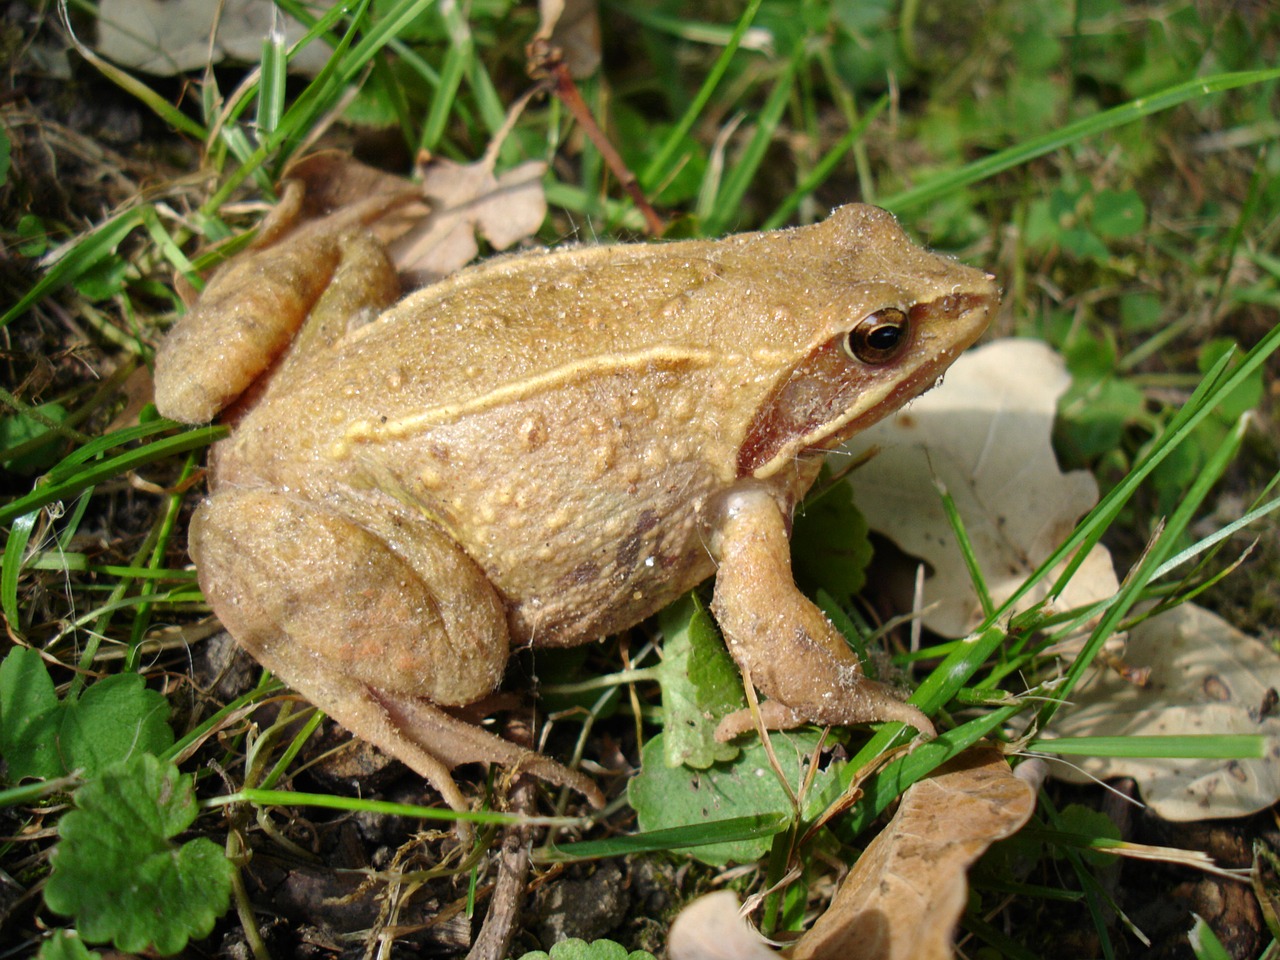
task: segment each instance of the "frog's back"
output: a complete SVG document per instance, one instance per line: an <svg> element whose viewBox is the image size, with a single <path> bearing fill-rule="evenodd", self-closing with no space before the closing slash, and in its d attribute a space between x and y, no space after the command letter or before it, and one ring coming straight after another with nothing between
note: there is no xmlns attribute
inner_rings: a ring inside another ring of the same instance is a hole
<svg viewBox="0 0 1280 960"><path fill-rule="evenodd" d="M374 380L393 371L422 376L417 388L403 393L405 407L419 409L427 402L470 403L491 392L515 386L554 382L559 375L643 362L645 357L674 359L683 355L693 365L739 354L745 341L760 349L792 338L784 323L760 322L762 335L745 336L744 326L763 311L776 321L765 278L742 272L742 262L755 256L745 243L686 242L663 245L621 245L503 257L410 295L375 322L353 333L334 353L331 370L341 376Z"/></svg>
<svg viewBox="0 0 1280 960"><path fill-rule="evenodd" d="M809 227L735 236L723 240L585 247L499 257L411 294L371 323L355 331L273 393L297 394L300 417L313 413L331 419L337 402L354 418L394 417L440 405L469 408L514 391L540 391L608 369L649 365L686 370L702 366L731 367L757 356L762 368L778 358L794 357L825 336L824 326L833 315L838 322L876 295L870 291L908 276L914 285L940 261L913 246L885 211L852 205Z"/></svg>

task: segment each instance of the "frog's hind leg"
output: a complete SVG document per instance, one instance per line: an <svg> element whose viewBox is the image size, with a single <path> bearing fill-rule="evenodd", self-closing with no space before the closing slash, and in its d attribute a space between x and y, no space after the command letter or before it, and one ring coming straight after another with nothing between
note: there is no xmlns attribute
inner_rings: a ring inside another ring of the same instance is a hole
<svg viewBox="0 0 1280 960"><path fill-rule="evenodd" d="M190 553L197 564L202 588L226 628L254 657L349 730L399 759L426 778L455 810L468 807L449 770L463 762L495 762L583 792L597 806L604 800L589 778L455 718L438 707L474 703L499 683L507 660L508 640L504 606L478 567L445 534L430 524L415 524L411 536L391 547L385 540L343 516L275 491L225 487L199 508L191 524Z"/></svg>
<svg viewBox="0 0 1280 960"><path fill-rule="evenodd" d="M290 241L247 252L214 275L192 310L169 333L157 354L155 379L156 403L164 415L188 423L207 422L247 392L264 389L265 374L282 355L285 368L299 364L361 322L383 310L398 298L400 291L395 269L385 251L372 236L316 226L290 235Z"/></svg>

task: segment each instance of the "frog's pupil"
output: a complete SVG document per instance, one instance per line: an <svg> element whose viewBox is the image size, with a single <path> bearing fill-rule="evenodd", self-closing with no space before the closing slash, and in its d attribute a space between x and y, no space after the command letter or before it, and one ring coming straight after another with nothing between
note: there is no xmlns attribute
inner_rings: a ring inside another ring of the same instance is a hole
<svg viewBox="0 0 1280 960"><path fill-rule="evenodd" d="M901 338L902 328L896 325L885 324L877 327L868 334L868 343L871 348L877 351L890 351L895 347Z"/></svg>

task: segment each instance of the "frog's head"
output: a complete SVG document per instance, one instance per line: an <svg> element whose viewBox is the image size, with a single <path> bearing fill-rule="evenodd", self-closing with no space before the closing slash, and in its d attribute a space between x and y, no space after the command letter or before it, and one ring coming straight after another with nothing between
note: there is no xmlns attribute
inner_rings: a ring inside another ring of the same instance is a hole
<svg viewBox="0 0 1280 960"><path fill-rule="evenodd" d="M781 369L757 411L738 451L738 475L767 478L804 452L830 449L889 414L936 383L949 365L983 333L1000 300L994 277L914 245L887 211L862 204L838 208L819 228L806 228L820 256L807 249L795 251L805 279L794 314L803 316L804 339L795 361Z"/></svg>

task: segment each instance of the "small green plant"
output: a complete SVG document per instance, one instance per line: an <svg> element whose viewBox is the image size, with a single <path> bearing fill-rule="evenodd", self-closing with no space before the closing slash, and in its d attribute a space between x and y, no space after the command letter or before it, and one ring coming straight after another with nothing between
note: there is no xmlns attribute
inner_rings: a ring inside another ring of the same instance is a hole
<svg viewBox="0 0 1280 960"><path fill-rule="evenodd" d="M43 893L50 910L74 919L79 937L56 936L43 948L47 956L75 956L86 951L80 941L111 942L123 952L152 950L164 956L182 951L190 938L206 935L229 904L232 867L221 847L202 837L177 845L171 839L194 823L197 811L192 778L159 757L173 746L174 736L167 722L170 704L137 673L113 674L61 699L41 656L30 648L14 647L0 665L0 750L12 781L36 780L60 784L82 783L73 793L74 810L60 818L52 872Z"/></svg>
<svg viewBox="0 0 1280 960"><path fill-rule="evenodd" d="M574 937L557 943L549 951L531 951L520 956L519 960L656 960L651 953L641 950L629 951L622 945L610 940L597 940L588 942Z"/></svg>
<svg viewBox="0 0 1280 960"><path fill-rule="evenodd" d="M1107 263L1113 257L1111 242L1126 239L1141 232L1145 224L1145 207L1136 190L1103 189L1095 192L1087 187L1070 190L1064 187L1057 187L1050 191L1049 196L1032 202L1029 207L1026 228L1026 241L1033 249L1046 250L1057 248L1078 259Z"/></svg>
<svg viewBox="0 0 1280 960"><path fill-rule="evenodd" d="M101 955L95 951L90 951L75 931L63 930L54 930L42 944L37 956L38 960L99 960Z"/></svg>
<svg viewBox="0 0 1280 960"><path fill-rule="evenodd" d="M53 779L74 773L91 780L115 764L142 754L159 754L173 745L173 733L168 724L169 704L161 694L147 688L141 675L130 673L111 675L87 687L77 696L59 699L45 664L36 650L15 646L0 664L0 754L6 761L10 778L14 783L26 779Z"/></svg>
<svg viewBox="0 0 1280 960"><path fill-rule="evenodd" d="M63 816L44 899L52 911L74 918L80 935L90 942L111 941L118 950L133 953L151 949L164 956L182 952L190 939L206 936L229 905L233 868L221 847L204 837L177 844L172 839L190 827L198 814L192 776L180 774L175 766L149 754L141 754L109 766L75 794L75 809Z"/></svg>

